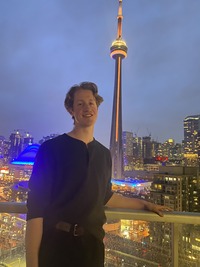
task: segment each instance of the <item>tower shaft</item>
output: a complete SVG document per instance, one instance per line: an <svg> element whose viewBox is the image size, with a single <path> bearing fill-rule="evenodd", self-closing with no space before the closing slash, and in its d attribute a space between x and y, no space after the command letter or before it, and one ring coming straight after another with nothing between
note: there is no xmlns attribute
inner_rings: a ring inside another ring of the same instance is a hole
<svg viewBox="0 0 200 267"><path fill-rule="evenodd" d="M122 139L122 92L121 94L122 88L122 59L127 56L127 47L125 42L122 38L122 18L123 20L122 11L122 0L119 0L119 6L117 20L118 18L117 38L112 44L110 49L110 53L111 57L115 60L115 69L114 92L113 103L112 120L111 129L110 144L110 148L112 160L112 177L120 180L123 176L123 162Z"/></svg>

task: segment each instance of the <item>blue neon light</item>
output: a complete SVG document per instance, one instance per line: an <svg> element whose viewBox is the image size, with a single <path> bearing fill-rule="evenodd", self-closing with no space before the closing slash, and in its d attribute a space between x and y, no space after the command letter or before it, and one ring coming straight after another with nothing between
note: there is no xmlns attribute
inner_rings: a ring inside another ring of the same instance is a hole
<svg viewBox="0 0 200 267"><path fill-rule="evenodd" d="M11 162L11 164L18 165L33 165L34 163L35 157L37 153L40 146L39 144L34 144L30 145L23 151L21 153L18 157Z"/></svg>
<svg viewBox="0 0 200 267"><path fill-rule="evenodd" d="M140 180L133 180L133 179L130 181L121 180L111 179L112 184L121 185L119 186L125 185L123 186L127 185L131 187L135 187L143 183L145 183L148 181Z"/></svg>
<svg viewBox="0 0 200 267"><path fill-rule="evenodd" d="M34 163L34 161L30 162L32 161L15 161L15 160L11 162L11 164L18 165L33 165Z"/></svg>

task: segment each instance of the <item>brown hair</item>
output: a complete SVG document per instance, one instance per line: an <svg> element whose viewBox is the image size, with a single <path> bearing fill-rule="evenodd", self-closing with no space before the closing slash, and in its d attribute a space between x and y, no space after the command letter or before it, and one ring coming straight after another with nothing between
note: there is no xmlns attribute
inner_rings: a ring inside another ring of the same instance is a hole
<svg viewBox="0 0 200 267"><path fill-rule="evenodd" d="M90 90L93 94L95 98L97 106L98 107L103 102L103 98L98 94L98 88L96 84L91 82L81 82L80 84L76 84L71 87L66 95L64 103L64 105L67 111L70 113L73 107L74 99L75 92L81 89L86 90Z"/></svg>

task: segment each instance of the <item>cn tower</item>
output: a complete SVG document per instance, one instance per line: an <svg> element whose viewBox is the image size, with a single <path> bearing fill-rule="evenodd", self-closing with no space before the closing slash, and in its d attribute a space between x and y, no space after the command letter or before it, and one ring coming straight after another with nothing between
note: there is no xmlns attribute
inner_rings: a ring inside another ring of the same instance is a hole
<svg viewBox="0 0 200 267"><path fill-rule="evenodd" d="M122 136L122 99L121 92L122 88L121 84L122 84L121 78L122 74L122 61L127 55L127 51L128 49L126 43L122 38L122 22L123 18L122 11L122 0L119 0L119 4L117 20L118 21L117 28L117 36L116 40L112 44L110 50L110 55L115 61L115 69L114 92L113 102L112 121L111 129L110 144L110 148L112 160L112 178L119 179L123 178L123 159Z"/></svg>

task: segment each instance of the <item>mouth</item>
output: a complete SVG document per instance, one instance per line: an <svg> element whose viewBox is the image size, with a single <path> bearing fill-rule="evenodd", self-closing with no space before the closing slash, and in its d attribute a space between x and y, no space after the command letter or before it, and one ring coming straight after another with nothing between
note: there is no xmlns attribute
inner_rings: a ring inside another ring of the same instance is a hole
<svg viewBox="0 0 200 267"><path fill-rule="evenodd" d="M92 114L86 114L84 115L83 116L83 117L88 118L92 117L94 115Z"/></svg>

